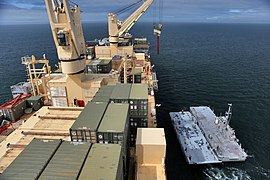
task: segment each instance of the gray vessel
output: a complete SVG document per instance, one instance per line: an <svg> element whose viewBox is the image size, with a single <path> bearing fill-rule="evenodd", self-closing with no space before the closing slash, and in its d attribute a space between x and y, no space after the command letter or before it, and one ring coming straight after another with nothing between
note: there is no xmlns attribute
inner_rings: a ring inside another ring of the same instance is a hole
<svg viewBox="0 0 270 180"><path fill-rule="evenodd" d="M225 115L217 117L214 113L210 108L206 106L190 107L190 111L174 112L170 112L171 121L176 133L179 142L186 157L187 162L190 164L205 164L226 162L239 161L246 161L247 155L235 135L235 132L229 125L230 120L232 115L231 110L232 104L229 104L229 108Z"/></svg>

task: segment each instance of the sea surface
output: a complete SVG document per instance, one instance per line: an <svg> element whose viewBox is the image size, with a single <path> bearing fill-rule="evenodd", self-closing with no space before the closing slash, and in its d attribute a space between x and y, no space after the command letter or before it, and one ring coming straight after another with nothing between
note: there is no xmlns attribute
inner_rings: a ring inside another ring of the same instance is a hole
<svg viewBox="0 0 270 180"><path fill-rule="evenodd" d="M159 81L159 90L156 94L156 102L162 105L157 109L158 121L158 126L165 128L167 145L166 164L167 176L169 180L188 179L270 179L270 59L270 25L244 24L164 24L161 39L161 54L156 56L155 41L151 23L137 23L131 31L134 36L145 36L150 40L152 61L155 65ZM237 137L250 156L246 162L234 163L227 163L216 165L187 165L184 157L170 122L169 112L182 110L195 105L206 105L214 109L217 115L226 112L228 103L233 103L233 114L231 122L231 126L235 129ZM50 29L49 24L40 25L0 26L0 102L2 103L11 98L10 86L26 79L25 68L21 63L20 56L35 55L38 60L45 53L53 69L58 60ZM85 40L107 37L107 23L83 24Z"/></svg>

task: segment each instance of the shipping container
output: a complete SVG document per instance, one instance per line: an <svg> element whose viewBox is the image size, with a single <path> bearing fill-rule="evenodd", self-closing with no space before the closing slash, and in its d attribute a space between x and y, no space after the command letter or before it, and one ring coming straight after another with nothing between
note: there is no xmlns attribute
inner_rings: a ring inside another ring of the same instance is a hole
<svg viewBox="0 0 270 180"><path fill-rule="evenodd" d="M112 60L110 59L99 59L97 60L93 60L88 64L86 66L86 73L90 74L93 73L109 73L112 69Z"/></svg>
<svg viewBox="0 0 270 180"><path fill-rule="evenodd" d="M97 135L98 143L105 144L121 144L123 149L123 154L125 167L127 166L128 162L127 162L129 155L129 124L129 104L111 103L113 104L109 104L100 125L98 129Z"/></svg>
<svg viewBox="0 0 270 180"><path fill-rule="evenodd" d="M130 131L130 145L131 147L135 147L136 143L137 132L137 128L131 128Z"/></svg>
<svg viewBox="0 0 270 180"><path fill-rule="evenodd" d="M112 103L114 104L109 104L100 125L98 129L97 137L99 143L110 144L110 143L115 144L124 144L127 140L128 131L129 127L129 104Z"/></svg>
<svg viewBox="0 0 270 180"><path fill-rule="evenodd" d="M147 128L148 126L148 119L147 117L143 118L136 118L130 117L130 146L133 147L135 146L136 140L137 128L145 128L143 127Z"/></svg>
<svg viewBox="0 0 270 180"><path fill-rule="evenodd" d="M27 107L26 99L32 95L26 94L22 94L24 95L19 95L11 100L0 106L0 111L4 116L5 119L11 121L15 121L19 119L20 119L21 116L24 115L25 112L24 112Z"/></svg>
<svg viewBox="0 0 270 180"><path fill-rule="evenodd" d="M42 180L67 179L74 180L78 178L80 172L88 153L91 146L91 144L86 142L82 143L74 142L62 142L62 143L42 173L39 179Z"/></svg>
<svg viewBox="0 0 270 180"><path fill-rule="evenodd" d="M93 144L86 160L83 167L79 177L78 179L81 180L89 179L90 180L95 180L99 179L106 180L123 180L124 178L124 173L125 171L123 163L122 154L122 149L120 145L116 144L106 144L108 145L100 144Z"/></svg>
<svg viewBox="0 0 270 180"><path fill-rule="evenodd" d="M111 95L110 100L111 103L128 103L131 87L131 84L117 84L114 89Z"/></svg>
<svg viewBox="0 0 270 180"><path fill-rule="evenodd" d="M133 76L134 75L130 74L126 76L127 80L127 83L133 83ZM120 82L123 83L124 83L124 75L120 75Z"/></svg>
<svg viewBox="0 0 270 180"><path fill-rule="evenodd" d="M29 97L28 99L26 99L28 107L32 108L35 112L36 111L40 109L44 104L43 100L41 96L33 96Z"/></svg>
<svg viewBox="0 0 270 180"><path fill-rule="evenodd" d="M134 68L133 72L134 78L134 83L141 83L141 78L142 68Z"/></svg>
<svg viewBox="0 0 270 180"><path fill-rule="evenodd" d="M95 95L92 100L92 102L109 102L110 98L111 95L114 89L115 85L112 85L108 86L102 86Z"/></svg>
<svg viewBox="0 0 270 180"><path fill-rule="evenodd" d="M97 72L100 73L109 73L112 69L112 61L111 59L109 60L101 60L101 61L97 66Z"/></svg>
<svg viewBox="0 0 270 180"><path fill-rule="evenodd" d="M86 66L86 73L89 74L93 73L97 73L97 65L102 61L98 60L93 60L88 64Z"/></svg>
<svg viewBox="0 0 270 180"><path fill-rule="evenodd" d="M107 102L88 102L88 103L84 109L80 114L70 129L70 130L71 141L82 142L86 142L84 141L95 143L97 139L96 132L99 126L104 114L108 104Z"/></svg>
<svg viewBox="0 0 270 180"><path fill-rule="evenodd" d="M130 117L130 127L148 127L148 118L147 117L141 118L136 118Z"/></svg>
<svg viewBox="0 0 270 180"><path fill-rule="evenodd" d="M143 117L147 117L148 115L148 85L146 84L132 84L129 98L130 108L130 117L139 117L137 118Z"/></svg>
<svg viewBox="0 0 270 180"><path fill-rule="evenodd" d="M31 142L8 167L4 172L3 174L0 174L0 179L16 180L37 179L43 171L50 160L51 159L61 143L61 140L38 139L37 139L33 139Z"/></svg>

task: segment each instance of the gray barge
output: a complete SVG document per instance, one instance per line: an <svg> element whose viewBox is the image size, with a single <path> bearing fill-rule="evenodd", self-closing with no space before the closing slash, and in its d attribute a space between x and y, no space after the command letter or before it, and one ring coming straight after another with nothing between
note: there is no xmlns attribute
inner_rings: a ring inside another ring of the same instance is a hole
<svg viewBox="0 0 270 180"><path fill-rule="evenodd" d="M190 107L190 111L174 112L170 112L171 121L177 136L179 142L186 157L187 162L190 164L205 164L226 162L239 161L246 161L247 155L235 135L235 131L229 126L229 122L231 117L231 104L229 104L229 110L225 114L225 116L216 117L216 116L210 108L206 106Z"/></svg>

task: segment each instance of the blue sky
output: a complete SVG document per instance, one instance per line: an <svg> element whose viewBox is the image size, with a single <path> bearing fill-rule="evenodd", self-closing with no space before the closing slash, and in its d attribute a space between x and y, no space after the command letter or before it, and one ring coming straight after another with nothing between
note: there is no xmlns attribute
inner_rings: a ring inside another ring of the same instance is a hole
<svg viewBox="0 0 270 180"><path fill-rule="evenodd" d="M163 14L162 18L163 22L193 22L226 23L270 23L270 0L163 0ZM24 24L41 23L43 24L48 23L48 18L46 12L44 0L0 0L0 24ZM107 13L118 9L124 5L137 1L135 0L72 0L81 6L82 14L82 20L85 22L103 21L103 22L107 21ZM154 7L153 5L141 19L141 21L153 21Z"/></svg>

